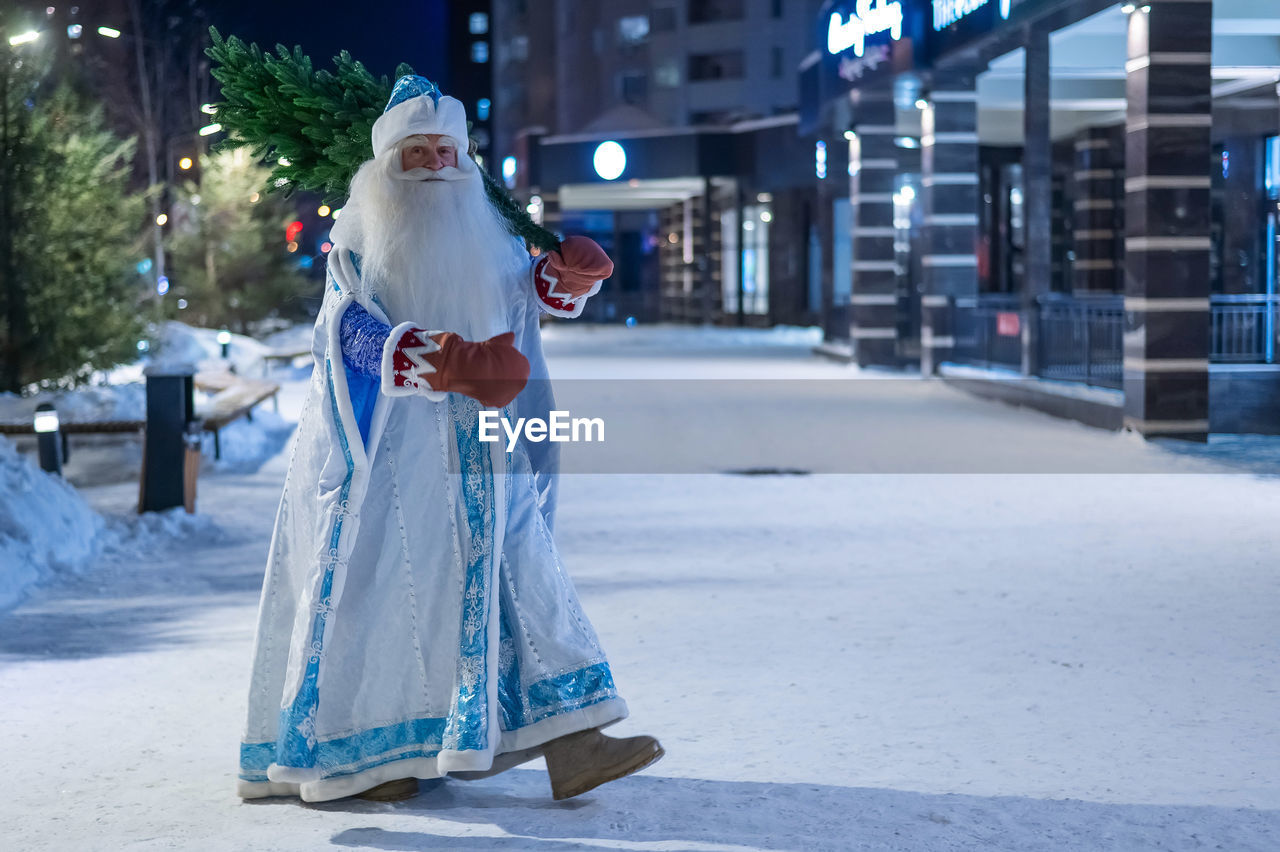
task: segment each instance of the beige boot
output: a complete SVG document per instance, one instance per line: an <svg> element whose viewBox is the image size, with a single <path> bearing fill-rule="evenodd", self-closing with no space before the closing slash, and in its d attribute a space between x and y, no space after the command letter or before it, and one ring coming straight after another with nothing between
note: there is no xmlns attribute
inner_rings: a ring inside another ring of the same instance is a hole
<svg viewBox="0 0 1280 852"><path fill-rule="evenodd" d="M356 798L373 801L380 801L384 802L404 800L416 796L419 791L419 783L417 778L404 778L386 782L371 788L357 795Z"/></svg>
<svg viewBox="0 0 1280 852"><path fill-rule="evenodd" d="M606 736L597 729L590 729L551 740L543 747L554 799L561 800L577 796L605 783L633 773L657 761L665 753L658 741L649 735L619 739Z"/></svg>

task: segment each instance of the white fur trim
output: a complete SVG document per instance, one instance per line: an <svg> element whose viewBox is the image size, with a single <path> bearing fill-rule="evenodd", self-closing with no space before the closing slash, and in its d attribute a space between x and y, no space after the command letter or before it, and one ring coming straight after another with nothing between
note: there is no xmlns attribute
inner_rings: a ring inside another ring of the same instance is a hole
<svg viewBox="0 0 1280 852"><path fill-rule="evenodd" d="M372 134L374 156L379 155L406 137L418 134L440 134L450 137L457 145L460 153L465 154L468 141L465 107L458 99L443 95L436 105L428 95L410 98L386 111L375 121Z"/></svg>
<svg viewBox="0 0 1280 852"><path fill-rule="evenodd" d="M434 402L440 402L446 399L446 392L436 391L421 384L403 387L395 385L395 372L393 358L400 340L408 331L420 330L413 322L404 322L393 328L384 344L381 369L381 389L383 394L390 397L423 396ZM437 351L441 348L429 336L440 332L428 332L419 336L424 342L424 354ZM422 372L435 372L434 368L424 362Z"/></svg>
<svg viewBox="0 0 1280 852"><path fill-rule="evenodd" d="M514 731L503 731L497 751L499 754L523 749L544 744L561 736L589 729L608 726L628 717L628 709L623 698L614 698L574 711L555 715Z"/></svg>

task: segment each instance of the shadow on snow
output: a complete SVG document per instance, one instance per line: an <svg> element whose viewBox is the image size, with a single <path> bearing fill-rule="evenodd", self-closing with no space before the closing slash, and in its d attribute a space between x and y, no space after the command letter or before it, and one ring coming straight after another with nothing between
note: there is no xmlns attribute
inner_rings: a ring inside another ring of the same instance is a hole
<svg viewBox="0 0 1280 852"><path fill-rule="evenodd" d="M482 782L447 781L412 800L392 805L349 800L310 807L325 811L400 817L416 815L426 818L418 831L367 826L346 828L330 837L334 846L391 850L560 850L636 848L636 844L720 852L743 850L916 850L920 849L1111 850L1216 848L1259 850L1279 848L1280 812L1213 806L1115 804L1007 796L983 797L797 783L768 783L680 779L641 774L563 803L552 801L544 772L519 770ZM503 833L468 834L472 826L494 827Z"/></svg>

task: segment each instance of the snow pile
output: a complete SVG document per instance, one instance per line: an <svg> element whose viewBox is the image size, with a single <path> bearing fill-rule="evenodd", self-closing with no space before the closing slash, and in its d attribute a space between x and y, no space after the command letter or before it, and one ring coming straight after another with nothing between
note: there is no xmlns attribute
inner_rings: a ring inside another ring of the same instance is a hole
<svg viewBox="0 0 1280 852"><path fill-rule="evenodd" d="M184 547L200 547L220 544L224 539L224 532L208 515L187 513L181 506L166 511L137 514L132 513L110 518L107 522L101 536L101 549L104 559L116 562L136 562L157 553L163 553L176 542L182 542Z"/></svg>
<svg viewBox="0 0 1280 852"><path fill-rule="evenodd" d="M256 471L267 461L282 452L297 424L272 411L269 404L262 404L254 409L251 420L241 418L229 424L220 431L221 458L214 462L214 441L212 435L205 434L202 445L202 451L207 463L212 463L215 471L231 473L251 473Z"/></svg>
<svg viewBox="0 0 1280 852"><path fill-rule="evenodd" d="M272 348L244 335L232 334L227 359L222 358L218 330L193 327L177 321L168 321L158 330L150 363L151 368L191 366L199 370L222 371L231 366L239 375L262 376L264 369L264 357Z"/></svg>
<svg viewBox="0 0 1280 852"><path fill-rule="evenodd" d="M21 456L7 439L0 438L0 610L13 606L32 585L46 581L57 574L78 572L98 555L98 535L104 524L74 488L60 478L45 473L29 460Z"/></svg>
<svg viewBox="0 0 1280 852"><path fill-rule="evenodd" d="M12 393L0 393L0 423L31 423L38 404L53 403L62 423L145 420L145 384L138 382L132 384L85 386L73 390L43 391L25 398Z"/></svg>

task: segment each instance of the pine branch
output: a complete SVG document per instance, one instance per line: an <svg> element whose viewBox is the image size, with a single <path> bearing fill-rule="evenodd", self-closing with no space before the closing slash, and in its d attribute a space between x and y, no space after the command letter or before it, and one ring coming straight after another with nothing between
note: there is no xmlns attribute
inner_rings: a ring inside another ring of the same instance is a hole
<svg viewBox="0 0 1280 852"><path fill-rule="evenodd" d="M211 73L221 85L222 101L217 104L217 119L229 135L219 148L248 147L255 157L274 163L269 189L306 190L319 193L335 206L345 200L351 180L362 163L371 157L371 130L391 94L392 83L385 77L376 78L345 50L333 59L334 70L316 69L298 46L291 51L279 44L274 55L232 36L225 39L211 27L211 45L206 52L215 64ZM525 210L482 168L486 196L502 216L510 232L545 252L559 247L557 236L533 222ZM414 72L403 63L396 70L397 78Z"/></svg>

